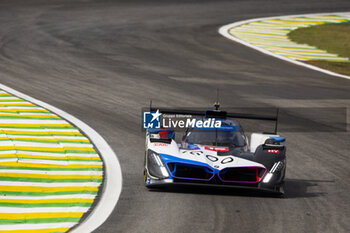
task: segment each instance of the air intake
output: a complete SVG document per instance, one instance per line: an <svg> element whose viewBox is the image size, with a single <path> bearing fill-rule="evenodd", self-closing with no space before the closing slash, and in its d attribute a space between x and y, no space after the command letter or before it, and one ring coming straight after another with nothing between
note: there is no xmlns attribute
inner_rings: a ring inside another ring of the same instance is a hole
<svg viewBox="0 0 350 233"><path fill-rule="evenodd" d="M247 183L255 183L260 182L261 178L262 178L266 171L266 169L262 167L237 167L233 168L226 168L219 172L219 178L224 182L228 182Z"/></svg>
<svg viewBox="0 0 350 233"><path fill-rule="evenodd" d="M213 178L214 175L214 171L208 167L182 163L167 163L168 167L171 173L174 178L182 179L195 180L208 181Z"/></svg>

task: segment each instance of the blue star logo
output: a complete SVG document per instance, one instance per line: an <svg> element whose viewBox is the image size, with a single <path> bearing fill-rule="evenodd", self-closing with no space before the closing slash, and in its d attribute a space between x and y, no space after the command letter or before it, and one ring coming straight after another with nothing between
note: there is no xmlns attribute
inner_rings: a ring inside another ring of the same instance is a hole
<svg viewBox="0 0 350 233"><path fill-rule="evenodd" d="M160 128L161 124L160 123L160 118L161 114L158 109L156 112L146 112L148 111L143 112L143 128L146 129L153 129Z"/></svg>

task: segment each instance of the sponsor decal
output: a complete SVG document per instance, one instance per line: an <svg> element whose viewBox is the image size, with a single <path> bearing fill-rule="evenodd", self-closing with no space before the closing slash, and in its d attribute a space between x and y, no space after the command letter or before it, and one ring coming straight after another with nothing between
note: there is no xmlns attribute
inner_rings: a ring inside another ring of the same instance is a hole
<svg viewBox="0 0 350 233"><path fill-rule="evenodd" d="M273 149L269 149L268 152L269 153L279 154L281 152L279 150Z"/></svg>
<svg viewBox="0 0 350 233"><path fill-rule="evenodd" d="M167 129L174 129L195 128L210 129L214 129L221 128L222 121L214 118L207 118L203 119L193 118L192 115L180 114L163 114L158 110L156 111L143 111L143 129L158 129L162 128Z"/></svg>
<svg viewBox="0 0 350 233"><path fill-rule="evenodd" d="M224 152L229 151L229 148L228 147L224 147L210 146L205 146L205 150L207 150L219 152Z"/></svg>
<svg viewBox="0 0 350 233"><path fill-rule="evenodd" d="M218 158L214 156L208 155L205 156L211 161L214 162L218 161Z"/></svg>
<svg viewBox="0 0 350 233"><path fill-rule="evenodd" d="M223 164L229 163L234 161L235 160L231 157L228 157L224 159L220 162Z"/></svg>
<svg viewBox="0 0 350 233"><path fill-rule="evenodd" d="M209 128L207 129L213 128L213 129L222 127L221 126L221 121L215 120L214 118L210 118L205 120L192 119L188 118L185 120L175 120L171 118L165 119L164 117L163 119L163 127L166 128L190 128Z"/></svg>
<svg viewBox="0 0 350 233"><path fill-rule="evenodd" d="M168 146L168 144L164 143L154 143L154 146Z"/></svg>

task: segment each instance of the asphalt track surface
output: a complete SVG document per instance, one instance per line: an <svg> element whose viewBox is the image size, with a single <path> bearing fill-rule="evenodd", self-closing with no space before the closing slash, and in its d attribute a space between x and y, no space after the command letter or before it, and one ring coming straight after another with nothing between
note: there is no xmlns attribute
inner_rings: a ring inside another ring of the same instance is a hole
<svg viewBox="0 0 350 233"><path fill-rule="evenodd" d="M330 76L285 62L265 55L224 38L216 32L219 27L232 22L251 18L289 14L350 11L350 2L346 0L326 0L262 1L256 0L228 1L184 0L180 1L164 0L130 1L31 1L1 0L0 5L0 82L59 108L77 117L98 131L114 149L121 163L123 174L123 191L117 207L107 221L95 232L336 232L350 232L349 170L350 132L315 133L286 133L288 146L288 165L286 179L286 197L281 199L255 193L223 190L193 189L176 189L165 192L149 191L143 186L144 135L140 129L140 108L147 106L151 97L158 106L208 107L215 101L215 88L221 88L221 105L242 107L273 106L316 107L343 106L350 107L350 81Z"/></svg>

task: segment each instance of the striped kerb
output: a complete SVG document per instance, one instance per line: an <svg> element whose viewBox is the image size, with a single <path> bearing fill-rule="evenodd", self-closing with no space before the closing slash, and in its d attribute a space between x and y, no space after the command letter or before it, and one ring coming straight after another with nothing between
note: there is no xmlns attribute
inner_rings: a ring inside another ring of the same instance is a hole
<svg viewBox="0 0 350 233"><path fill-rule="evenodd" d="M338 62L350 62L349 58L340 56L336 54L328 53L327 51L321 50L316 47L305 44L299 44L290 40L287 34L293 30L300 28L329 23L345 23L350 21L350 14L321 15L317 15L300 17L284 17L255 21L230 29L229 33L235 37L240 39L253 45L264 49L276 54L296 60L306 61L311 60L322 60Z"/></svg>
<svg viewBox="0 0 350 233"><path fill-rule="evenodd" d="M80 221L82 217L90 208L96 197L103 179L103 164L98 154L89 140L76 128L68 122L48 110L12 95L4 91L0 91L0 233L5 232L38 233L45 232L66 232Z"/></svg>

